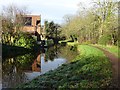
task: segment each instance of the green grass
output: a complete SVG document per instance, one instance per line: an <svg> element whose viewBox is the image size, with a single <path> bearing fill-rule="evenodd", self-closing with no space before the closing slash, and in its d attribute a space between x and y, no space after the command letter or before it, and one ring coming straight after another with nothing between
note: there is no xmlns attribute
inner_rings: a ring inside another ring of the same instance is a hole
<svg viewBox="0 0 120 90"><path fill-rule="evenodd" d="M67 45L71 46L78 45L78 42L67 42Z"/></svg>
<svg viewBox="0 0 120 90"><path fill-rule="evenodd" d="M102 45L95 45L98 46L107 50L112 53L119 58L120 58L119 51L120 53L120 48L116 47L118 46L106 45L108 46Z"/></svg>
<svg viewBox="0 0 120 90"><path fill-rule="evenodd" d="M66 39L68 40L63 40L59 41L59 43L66 42L70 41L72 39Z"/></svg>
<svg viewBox="0 0 120 90"><path fill-rule="evenodd" d="M27 83L17 86L17 88L44 88L53 89L58 88L56 89L76 88L80 89L81 88L106 88L110 86L112 74L111 69L111 65L108 59L103 53L103 52L96 48L90 46L84 45L78 45L78 49L80 52L80 53L71 63L65 64L64 64L56 69L57 70L50 71L47 73L38 77L31 81Z"/></svg>
<svg viewBox="0 0 120 90"><path fill-rule="evenodd" d="M105 56L104 53L100 50L96 48L86 45L80 45L79 44L78 49L81 55L90 56L88 55L101 56Z"/></svg>

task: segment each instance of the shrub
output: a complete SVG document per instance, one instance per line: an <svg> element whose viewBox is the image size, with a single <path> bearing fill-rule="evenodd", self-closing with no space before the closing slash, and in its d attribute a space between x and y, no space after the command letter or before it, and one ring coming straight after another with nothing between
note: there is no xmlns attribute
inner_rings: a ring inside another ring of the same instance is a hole
<svg viewBox="0 0 120 90"><path fill-rule="evenodd" d="M102 36L101 36L98 42L100 44L105 45L109 43L111 39L111 36L109 35L104 35Z"/></svg>
<svg viewBox="0 0 120 90"><path fill-rule="evenodd" d="M33 37L30 35L25 33L20 33L18 37L16 37L15 42L15 46L18 46L30 49L32 49L36 44L35 38L34 40Z"/></svg>
<svg viewBox="0 0 120 90"><path fill-rule="evenodd" d="M52 39L48 39L50 40L47 40L47 44L48 46L54 44L53 40Z"/></svg>

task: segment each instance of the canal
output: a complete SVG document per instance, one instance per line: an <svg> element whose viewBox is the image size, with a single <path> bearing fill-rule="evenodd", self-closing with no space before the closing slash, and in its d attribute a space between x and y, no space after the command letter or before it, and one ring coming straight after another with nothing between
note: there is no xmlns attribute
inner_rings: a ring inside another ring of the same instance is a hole
<svg viewBox="0 0 120 90"><path fill-rule="evenodd" d="M5 88L10 88L15 87L15 86L20 84L23 83L27 82L35 78L40 75L45 73L51 70L53 70L65 63L67 63L71 62L71 60L75 58L75 57L78 53L76 47L72 46L66 46L56 45L54 46L53 46L49 48L42 48L36 52L34 53L32 52L24 55L16 56L18 57L6 58L8 57L3 58L2 67L2 87Z"/></svg>

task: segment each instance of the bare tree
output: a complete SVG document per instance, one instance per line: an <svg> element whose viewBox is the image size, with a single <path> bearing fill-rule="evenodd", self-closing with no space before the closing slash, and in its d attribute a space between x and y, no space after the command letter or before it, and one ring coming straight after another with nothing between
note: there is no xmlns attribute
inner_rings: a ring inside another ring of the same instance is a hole
<svg viewBox="0 0 120 90"><path fill-rule="evenodd" d="M23 16L24 16L29 13L31 12L28 12L26 7L19 7L13 4L12 4L6 7L3 6L1 15L2 19L2 31L3 33L2 38L4 42L6 42L10 43L11 41L12 36L15 36L13 34L20 31L20 28L21 30L24 24L24 21Z"/></svg>
<svg viewBox="0 0 120 90"><path fill-rule="evenodd" d="M9 28L6 28L9 29L8 32L9 30L10 32L10 28L11 27L11 29L12 29L16 30L15 29L16 26L17 30L19 26L19 29L24 23L24 21L23 16L24 16L29 13L31 12L28 12L26 7L18 7L13 4L12 4L7 7L3 7L2 16L2 20L3 22L7 22L7 23L10 22L8 23L13 25L10 25L10 26ZM6 23L3 23L3 25L4 24ZM4 28L4 26L2 27ZM6 29L4 29L2 29L4 30ZM12 28L13 27L14 27L14 28Z"/></svg>

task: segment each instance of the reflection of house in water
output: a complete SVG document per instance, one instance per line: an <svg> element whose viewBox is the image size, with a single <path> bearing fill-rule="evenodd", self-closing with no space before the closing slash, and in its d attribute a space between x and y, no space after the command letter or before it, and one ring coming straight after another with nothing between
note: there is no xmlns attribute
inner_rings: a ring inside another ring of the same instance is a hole
<svg viewBox="0 0 120 90"><path fill-rule="evenodd" d="M32 65L32 71L40 72L41 70L41 55L38 55L36 61L35 59Z"/></svg>

